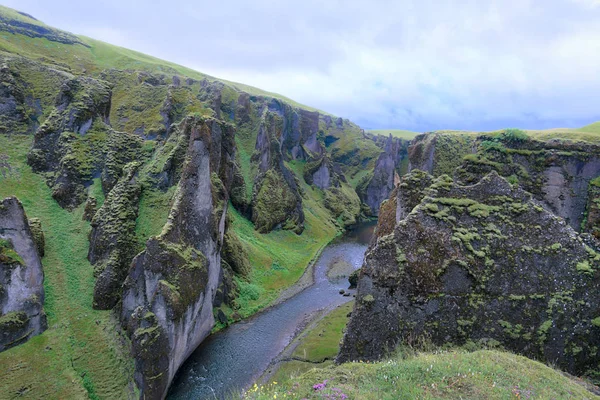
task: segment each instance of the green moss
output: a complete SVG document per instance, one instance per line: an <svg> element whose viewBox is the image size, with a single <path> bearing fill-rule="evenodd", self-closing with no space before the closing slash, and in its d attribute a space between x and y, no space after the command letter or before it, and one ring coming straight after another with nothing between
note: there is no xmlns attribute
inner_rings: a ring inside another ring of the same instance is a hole
<svg viewBox="0 0 600 400"><path fill-rule="evenodd" d="M577 271L581 272L582 273L592 275L594 272L589 262L590 261L585 260L585 261L578 262L576 266Z"/></svg>
<svg viewBox="0 0 600 400"><path fill-rule="evenodd" d="M289 226L295 229L299 222L292 220L289 216L295 208L298 200L292 192L288 185L281 174L271 169L267 171L257 195L255 205L253 209L253 218L256 228L260 232L265 233L270 231L279 223L283 223L283 226Z"/></svg>
<svg viewBox="0 0 600 400"><path fill-rule="evenodd" d="M600 317L598 317L596 318L591 321L593 326L598 327L600 327Z"/></svg>
<svg viewBox="0 0 600 400"><path fill-rule="evenodd" d="M545 322L541 324L537 331L540 343L544 343L546 339L548 331L552 326L554 321L550 320L546 320Z"/></svg>
<svg viewBox="0 0 600 400"><path fill-rule="evenodd" d="M437 204L432 203L429 203L425 204L425 209L428 211L432 213L438 213L439 209L437 205Z"/></svg>
<svg viewBox="0 0 600 400"><path fill-rule="evenodd" d="M370 304L374 302L375 301L374 297L370 294L368 294L362 297L362 302L365 304Z"/></svg>
<svg viewBox="0 0 600 400"><path fill-rule="evenodd" d="M0 263L13 264L13 263L18 264L25 265L24 261L18 253L14 249L11 242L5 239L0 238Z"/></svg>
<svg viewBox="0 0 600 400"><path fill-rule="evenodd" d="M28 321L27 315L23 312L10 312L1 316L0 317L0 327L3 327L5 329L11 329L11 326L22 326Z"/></svg>
<svg viewBox="0 0 600 400"><path fill-rule="evenodd" d="M432 174L437 177L444 174L453 175L454 169L461 165L463 157L470 153L475 137L468 134L437 134L436 149L434 157L434 164Z"/></svg>

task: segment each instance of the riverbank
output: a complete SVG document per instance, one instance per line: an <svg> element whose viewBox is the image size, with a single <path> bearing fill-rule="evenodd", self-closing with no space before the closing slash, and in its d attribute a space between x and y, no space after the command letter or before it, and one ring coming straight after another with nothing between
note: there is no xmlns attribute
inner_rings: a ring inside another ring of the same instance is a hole
<svg viewBox="0 0 600 400"><path fill-rule="evenodd" d="M342 337L354 304L354 296L351 300L333 309L328 309L314 316L313 320L298 334L281 354L273 360L259 381L263 384L285 381L299 376L303 373L315 368L322 368L332 365L339 351L339 343Z"/></svg>

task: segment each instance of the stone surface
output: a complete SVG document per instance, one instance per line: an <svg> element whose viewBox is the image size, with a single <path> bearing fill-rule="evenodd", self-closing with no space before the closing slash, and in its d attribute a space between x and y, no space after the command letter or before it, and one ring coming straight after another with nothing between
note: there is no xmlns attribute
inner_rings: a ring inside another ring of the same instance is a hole
<svg viewBox="0 0 600 400"><path fill-rule="evenodd" d="M124 175L110 192L103 205L95 214L91 222L90 243L88 254L88 259L94 267L94 271L97 278L94 290L94 297L93 304L94 308L107 310L113 308L121 297L121 288L126 276L133 258L139 251L135 236L135 231L141 186L138 180L138 163L132 163L126 167Z"/></svg>
<svg viewBox="0 0 600 400"><path fill-rule="evenodd" d="M182 136L187 144L186 156L175 200L167 223L160 236L152 238L147 242L145 250L135 258L125 283L121 311L122 323L131 336L136 364L135 381L145 398L164 398L169 385L179 367L210 332L214 324L213 308L215 296L222 277L221 250L226 228L226 214L233 175L232 167L235 156L234 132L232 126L213 119L201 119L190 117L184 120L177 129L177 134Z"/></svg>
<svg viewBox="0 0 600 400"><path fill-rule="evenodd" d="M44 276L40 256L40 248L44 245L38 235L37 242L21 204L14 196L3 200L0 204L0 351L23 343L32 337L41 333L47 328L46 316L43 310L44 296L44 289L43 284ZM34 222L35 230L40 225Z"/></svg>
<svg viewBox="0 0 600 400"><path fill-rule="evenodd" d="M397 223L393 231L386 235L379 235L369 248L359 279L356 305L337 361L380 359L399 344L415 345L431 342L437 345L460 345L472 342L488 345L500 345L512 351L545 361L577 375L594 374L600 360L600 323L600 295L597 289L600 279L600 255L585 243L566 221L547 210L527 192L511 185L493 171L473 186L462 186L454 183L446 176L439 177L427 190L418 205Z"/></svg>
<svg viewBox="0 0 600 400"><path fill-rule="evenodd" d="M394 138L390 135L385 142L383 151L379 156L376 162L372 175L368 175L357 187L357 192L362 201L369 207L371 215L379 215L379 208L382 202L387 199L398 182L401 163L406 158L407 142L400 139Z"/></svg>

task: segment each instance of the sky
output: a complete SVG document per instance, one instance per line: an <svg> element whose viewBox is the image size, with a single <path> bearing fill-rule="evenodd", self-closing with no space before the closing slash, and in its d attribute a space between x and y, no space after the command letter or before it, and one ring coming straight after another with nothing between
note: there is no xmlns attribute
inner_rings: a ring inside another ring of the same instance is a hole
<svg viewBox="0 0 600 400"><path fill-rule="evenodd" d="M94 2L66 0L0 0L2 4L28 13L52 26L166 59L214 76L247 84L284 95L299 102L351 120L366 129L406 129L420 132L441 129L490 130L512 127L535 129L582 126L600 119L600 0L395 0L304 0L300 1L240 0L172 0L168 1L108 0Z"/></svg>

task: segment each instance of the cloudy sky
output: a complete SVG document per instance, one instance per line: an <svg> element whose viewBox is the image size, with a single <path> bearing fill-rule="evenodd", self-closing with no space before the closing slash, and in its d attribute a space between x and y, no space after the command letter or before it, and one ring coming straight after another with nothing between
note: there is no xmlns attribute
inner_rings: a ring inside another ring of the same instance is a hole
<svg viewBox="0 0 600 400"><path fill-rule="evenodd" d="M448 128L482 130L510 127L539 128L581 126L600 119L600 0L395 0L304 0L300 1L238 0L172 0L168 1L108 0L93 2L65 0L42 0L0 0L2 4L27 12L51 25L176 62L215 76L248 84L285 95L297 101L350 119L367 129L393 128L423 131Z"/></svg>

